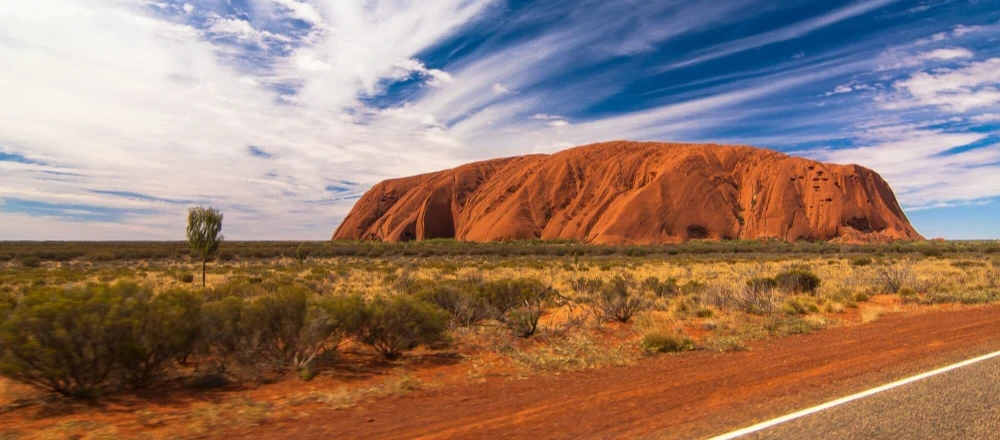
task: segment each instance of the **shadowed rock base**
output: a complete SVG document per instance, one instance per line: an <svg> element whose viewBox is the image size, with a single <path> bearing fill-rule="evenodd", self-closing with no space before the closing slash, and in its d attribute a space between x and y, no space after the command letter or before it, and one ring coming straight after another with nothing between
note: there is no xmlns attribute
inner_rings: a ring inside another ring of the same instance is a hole
<svg viewBox="0 0 1000 440"><path fill-rule="evenodd" d="M333 239L383 240L392 242L452 237L465 241L486 241L536 239L572 239L595 244L635 244L674 243L694 239L730 239L831 240L849 243L923 239L909 223L886 182L874 171L855 165L832 165L790 156L770 150L743 146L649 143L619 141L578 147L550 155L532 155L473 163L449 170L385 181L374 186L358 202L334 234Z"/></svg>

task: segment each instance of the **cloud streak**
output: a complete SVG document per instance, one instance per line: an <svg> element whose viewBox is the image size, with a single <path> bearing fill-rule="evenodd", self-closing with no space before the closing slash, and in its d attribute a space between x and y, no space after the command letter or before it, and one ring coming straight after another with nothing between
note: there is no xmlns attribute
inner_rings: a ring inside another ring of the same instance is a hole
<svg viewBox="0 0 1000 440"><path fill-rule="evenodd" d="M552 151L574 145L613 139L750 142L840 161L857 161L884 173L912 207L990 196L989 168L971 165L994 159L996 141L983 127L999 113L996 71L1000 71L988 14L975 24L963 16L940 16L934 26L881 17L881 11L931 15L944 7L912 12L894 0L870 0L837 7L811 0L794 7L774 1L651 2L638 9L628 1L380 0L165 0L154 3L126 0L37 0L9 5L0 14L0 213L1 238L182 238L186 205L208 203L226 212L226 235L235 239L325 239L368 186L382 179L430 171L490 157ZM896 117L882 126L909 127L894 135L859 124L887 111ZM825 32L853 31L853 41L829 46ZM883 42L900 34L911 35L891 53ZM796 45L786 53L763 51L786 41ZM920 122L955 118L964 122L927 127ZM968 176L964 195L951 172ZM774 27L775 13L796 16ZM920 173L934 178L926 185L911 176ZM944 173L935 172L931 163L943 163ZM739 58L741 63L709 63Z"/></svg>

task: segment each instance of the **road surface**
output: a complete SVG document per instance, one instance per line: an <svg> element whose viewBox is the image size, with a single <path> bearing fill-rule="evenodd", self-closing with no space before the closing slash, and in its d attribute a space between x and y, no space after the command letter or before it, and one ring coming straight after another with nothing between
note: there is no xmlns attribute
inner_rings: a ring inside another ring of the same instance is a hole
<svg viewBox="0 0 1000 440"><path fill-rule="evenodd" d="M833 439L987 439L1000 438L1000 357L987 360L856 400L740 437L747 440L788 440L826 438Z"/></svg>

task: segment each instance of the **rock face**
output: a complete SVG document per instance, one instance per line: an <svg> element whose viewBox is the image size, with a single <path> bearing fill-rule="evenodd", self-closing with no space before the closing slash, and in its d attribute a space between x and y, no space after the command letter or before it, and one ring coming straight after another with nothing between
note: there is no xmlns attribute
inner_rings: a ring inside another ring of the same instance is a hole
<svg viewBox="0 0 1000 440"><path fill-rule="evenodd" d="M876 242L924 239L911 227L888 184L874 171L855 165L833 165L789 156L774 151L742 146L618 142L581 146L550 155L531 155L472 163L449 170L381 182L362 197L334 234L333 239L385 240L390 242L443 238L476 241L535 239L572 239L595 244L633 244L674 243L694 239L727 239L834 240L842 242Z"/></svg>

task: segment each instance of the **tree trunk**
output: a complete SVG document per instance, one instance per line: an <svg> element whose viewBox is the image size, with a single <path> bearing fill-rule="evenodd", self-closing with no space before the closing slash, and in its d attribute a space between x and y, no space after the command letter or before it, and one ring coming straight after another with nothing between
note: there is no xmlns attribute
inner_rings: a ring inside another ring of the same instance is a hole
<svg viewBox="0 0 1000 440"><path fill-rule="evenodd" d="M207 259L203 259L203 275L202 273L203 289L206 285L206 271Z"/></svg>

